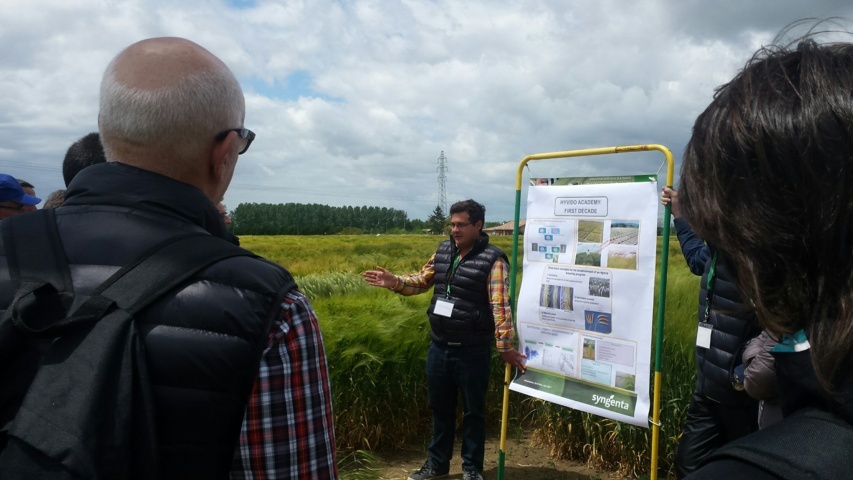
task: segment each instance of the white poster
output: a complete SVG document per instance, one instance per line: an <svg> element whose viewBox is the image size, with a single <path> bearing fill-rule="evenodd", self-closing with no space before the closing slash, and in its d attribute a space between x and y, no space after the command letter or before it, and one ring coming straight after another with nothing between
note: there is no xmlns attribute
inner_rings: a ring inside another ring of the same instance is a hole
<svg viewBox="0 0 853 480"><path fill-rule="evenodd" d="M527 371L514 379L510 386L512 390L579 410L639 426L648 427L652 319L657 238L658 188L654 176L643 182L561 186L530 186L524 240L523 278L517 304L516 323L519 336L519 349L527 355Z"/></svg>

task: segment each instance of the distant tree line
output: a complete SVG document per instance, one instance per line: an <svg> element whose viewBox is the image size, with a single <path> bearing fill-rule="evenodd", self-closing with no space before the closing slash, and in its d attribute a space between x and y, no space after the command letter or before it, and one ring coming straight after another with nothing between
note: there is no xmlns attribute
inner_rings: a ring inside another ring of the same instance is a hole
<svg viewBox="0 0 853 480"><path fill-rule="evenodd" d="M233 232L239 235L312 235L335 234L365 234L411 232L420 233L429 227L424 220L409 220L405 211L383 207L363 206L332 207L327 205L289 203L285 204L241 203L230 213Z"/></svg>

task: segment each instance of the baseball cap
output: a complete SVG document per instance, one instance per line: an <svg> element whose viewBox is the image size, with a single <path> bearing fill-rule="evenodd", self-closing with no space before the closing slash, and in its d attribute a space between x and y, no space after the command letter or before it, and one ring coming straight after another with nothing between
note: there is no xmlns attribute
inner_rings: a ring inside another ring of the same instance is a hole
<svg viewBox="0 0 853 480"><path fill-rule="evenodd" d="M28 195L24 192L17 179L7 174L0 174L0 202L5 201L12 201L27 205L35 205L41 202L41 199L33 196Z"/></svg>

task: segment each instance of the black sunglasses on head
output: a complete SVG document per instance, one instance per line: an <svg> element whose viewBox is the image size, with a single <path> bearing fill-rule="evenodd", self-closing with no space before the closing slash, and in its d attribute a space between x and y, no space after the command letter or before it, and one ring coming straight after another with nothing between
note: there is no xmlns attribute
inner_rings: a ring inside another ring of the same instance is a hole
<svg viewBox="0 0 853 480"><path fill-rule="evenodd" d="M246 152L251 144L255 137L255 133L248 129L242 128L236 128L232 129L229 129L219 133L213 139L218 142L224 140L230 132L237 132L238 138L245 143L240 149L238 153L240 155Z"/></svg>

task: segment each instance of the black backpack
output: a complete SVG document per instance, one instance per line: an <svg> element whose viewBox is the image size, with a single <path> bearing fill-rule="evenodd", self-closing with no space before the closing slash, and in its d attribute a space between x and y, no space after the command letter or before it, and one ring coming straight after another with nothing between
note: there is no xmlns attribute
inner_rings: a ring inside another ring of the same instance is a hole
<svg viewBox="0 0 853 480"><path fill-rule="evenodd" d="M71 281L71 274L58 235L53 209L12 217L0 223L15 297L0 319L0 479L155 479L160 477L153 407L143 347L133 318L139 311L207 266L229 257L253 255L221 239L202 233L181 234L156 245L116 272L88 295L75 294Z"/></svg>
<svg viewBox="0 0 853 480"><path fill-rule="evenodd" d="M836 480L853 478L851 467L853 463L853 427L842 418L830 412L812 407L808 407L797 411L769 427L735 440L716 450L702 464L712 469L701 468L686 478L699 480L720 478L721 473L731 479L772 478L783 480ZM726 463L725 472L713 470L713 466Z"/></svg>

